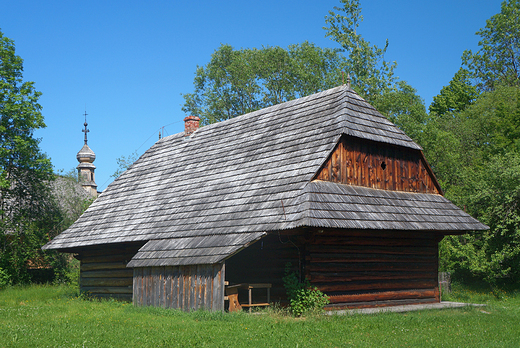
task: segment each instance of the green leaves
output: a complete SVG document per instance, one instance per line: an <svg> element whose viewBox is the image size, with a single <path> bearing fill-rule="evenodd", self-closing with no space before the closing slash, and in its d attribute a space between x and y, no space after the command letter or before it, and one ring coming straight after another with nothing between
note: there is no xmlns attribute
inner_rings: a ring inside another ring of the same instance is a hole
<svg viewBox="0 0 520 348"><path fill-rule="evenodd" d="M478 52L474 53L470 50L465 51L462 58L464 64L478 81L477 86L480 90L487 91L494 89L498 85L502 84L508 86L520 86L520 0L506 0L502 4L500 13L495 15L488 20L485 27L479 30L476 34L482 38L478 45L482 47Z"/></svg>
<svg viewBox="0 0 520 348"><path fill-rule="evenodd" d="M443 87L438 95L433 98L433 102L429 108L430 113L440 116L449 113L462 111L468 106L472 104L478 97L478 92L475 86L472 85L470 81L470 73L466 69L460 68L448 85Z"/></svg>
<svg viewBox="0 0 520 348"><path fill-rule="evenodd" d="M200 117L203 124L207 124L217 122L273 105L304 96L339 85L341 81L341 71L344 59L338 52L330 49L323 49L305 41L302 45L291 45L286 49L279 47L268 47L236 50L229 45L223 45L213 53L210 61L205 67L197 67L194 83L195 91L184 95L185 103L182 110L188 114Z"/></svg>
<svg viewBox="0 0 520 348"><path fill-rule="evenodd" d="M391 63L384 60L384 56L388 46L388 39L385 43L384 48L380 48L376 45L372 45L357 33L357 28L363 20L361 13L361 8L358 0L340 0L343 4L343 8L334 7L334 11L329 11L329 15L325 17L327 26L323 28L327 32L326 36L337 42L341 46L348 57L343 71L350 73L353 88L363 97L368 101L372 103L382 94L388 91L396 81L393 72L397 64L395 62Z"/></svg>
<svg viewBox="0 0 520 348"><path fill-rule="evenodd" d="M300 282L296 273L291 270L291 264L290 262L285 265L285 274L282 280L287 293L287 297L290 303L290 309L294 316L299 317L305 314L318 312L322 311L324 306L328 304L329 300L328 296L323 293L315 287L311 286L310 282L306 279L302 282Z"/></svg>
<svg viewBox="0 0 520 348"><path fill-rule="evenodd" d="M28 281L27 264L38 266L48 256L40 251L40 247L47 241L60 213L50 191L50 183L54 178L51 162L39 149L39 140L33 137L34 130L45 127L41 105L37 102L42 93L35 91L33 82L24 82L22 77L23 67L23 60L15 54L14 42L6 37L0 31L0 215L0 268L9 273L10 280L14 282Z"/></svg>

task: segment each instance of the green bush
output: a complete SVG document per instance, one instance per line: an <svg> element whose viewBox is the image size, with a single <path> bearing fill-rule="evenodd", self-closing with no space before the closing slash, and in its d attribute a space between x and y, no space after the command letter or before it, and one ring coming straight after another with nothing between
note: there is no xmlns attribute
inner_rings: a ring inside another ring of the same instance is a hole
<svg viewBox="0 0 520 348"><path fill-rule="evenodd" d="M0 267L0 289L5 287L11 284L11 280L9 275L8 272Z"/></svg>
<svg viewBox="0 0 520 348"><path fill-rule="evenodd" d="M329 303L329 297L315 287L312 287L308 279L306 279L302 282L300 282L296 273L291 270L291 263L287 263L285 269L285 275L283 278L284 286L286 289L287 295L290 302L290 309L294 316L298 317L310 313L316 313L322 311L324 306Z"/></svg>

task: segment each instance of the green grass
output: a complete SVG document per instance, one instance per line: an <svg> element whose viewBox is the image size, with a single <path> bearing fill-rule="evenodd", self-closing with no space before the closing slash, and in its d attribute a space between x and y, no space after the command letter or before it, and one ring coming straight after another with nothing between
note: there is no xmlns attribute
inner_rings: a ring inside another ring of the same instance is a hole
<svg viewBox="0 0 520 348"><path fill-rule="evenodd" d="M64 286L31 286L8 288L0 291L0 347L217 347L422 347L518 347L520 343L520 294L512 292L504 293L498 298L489 292L464 289L459 286L449 295L449 300L487 303L487 307L421 311L405 313L386 313L374 315L319 316L298 319L274 312L265 312L261 315L252 315L245 313L212 313L201 311L191 313L155 308L135 308L131 304L112 301L94 301L78 297L76 291Z"/></svg>

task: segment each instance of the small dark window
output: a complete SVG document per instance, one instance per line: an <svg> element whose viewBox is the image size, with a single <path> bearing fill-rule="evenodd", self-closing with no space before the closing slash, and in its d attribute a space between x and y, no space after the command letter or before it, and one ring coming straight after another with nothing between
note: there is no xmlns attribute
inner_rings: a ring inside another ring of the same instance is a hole
<svg viewBox="0 0 520 348"><path fill-rule="evenodd" d="M384 171L385 170L387 166L385 162L384 161L381 163L381 167Z"/></svg>

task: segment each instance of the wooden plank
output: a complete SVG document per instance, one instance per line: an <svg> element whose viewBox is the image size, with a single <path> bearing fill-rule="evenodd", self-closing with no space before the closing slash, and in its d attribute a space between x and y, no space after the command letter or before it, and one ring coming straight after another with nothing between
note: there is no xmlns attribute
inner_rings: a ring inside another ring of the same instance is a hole
<svg viewBox="0 0 520 348"><path fill-rule="evenodd" d="M102 287L96 286L94 287L86 287L85 286L84 291L88 292L94 295L97 294L132 294L132 288L129 286L124 287L124 286L119 287L115 286L108 286Z"/></svg>
<svg viewBox="0 0 520 348"><path fill-rule="evenodd" d="M347 303L329 304L324 307L325 310L354 309L367 308L380 307L384 307L400 305L412 305L423 304L436 303L435 299L426 298L424 299L411 299L397 300L379 301L357 302Z"/></svg>
<svg viewBox="0 0 520 348"><path fill-rule="evenodd" d="M145 291L144 298L145 296L144 302L145 306L151 306L152 304L151 300L153 295L152 288L151 267L145 267L143 268L144 272L144 287Z"/></svg>
<svg viewBox="0 0 520 348"><path fill-rule="evenodd" d="M427 273L389 272L383 270L379 272L345 272L339 273L311 272L311 278L313 283L343 282L370 281L399 280L403 280L427 278L431 275Z"/></svg>
<svg viewBox="0 0 520 348"><path fill-rule="evenodd" d="M164 269L165 274L164 295L164 302L163 307L166 308L173 308L171 307L172 295L172 274L173 266L165 266L165 271Z"/></svg>
<svg viewBox="0 0 520 348"><path fill-rule="evenodd" d="M132 278L133 276L133 269L129 268L125 269L112 269L108 270L88 271L84 271L82 272L82 276L87 278L96 277L122 278Z"/></svg>
<svg viewBox="0 0 520 348"><path fill-rule="evenodd" d="M93 297L97 298L114 299L120 301L132 302L132 294L103 294L97 293L99 294L95 294Z"/></svg>
<svg viewBox="0 0 520 348"><path fill-rule="evenodd" d="M264 306L268 306L271 304L267 303L252 303L251 305L247 304L241 304L241 307L248 308Z"/></svg>
<svg viewBox="0 0 520 348"><path fill-rule="evenodd" d="M206 309L210 309L211 307L211 293L212 273L212 266L208 265L206 268L205 275L204 296L204 308Z"/></svg>
<svg viewBox="0 0 520 348"><path fill-rule="evenodd" d="M424 246L411 248L409 247L398 247L372 246L368 245L364 246L354 246L332 245L309 245L307 248L310 254L319 252L322 253L344 253L357 254L361 253L395 255L414 255L418 254L423 255L433 256L437 255L437 248L430 246Z"/></svg>
<svg viewBox="0 0 520 348"><path fill-rule="evenodd" d="M410 299L435 298L435 292L427 288L427 290L409 290L395 291L377 292L362 294L341 295L329 296L330 303L360 302L374 301L391 300Z"/></svg>
<svg viewBox="0 0 520 348"><path fill-rule="evenodd" d="M396 239L401 239L405 238L410 239L425 239L433 241L435 237L435 233L418 233L415 231L398 231L400 230L392 231L368 230L356 230L334 229L327 229L322 233L317 233L318 228L314 228L309 230L316 234L316 238L320 237L326 239L330 236L349 237L375 238L379 239L383 238ZM282 247L287 248L287 245ZM284 236L283 232L281 235ZM278 242L278 237L276 236Z"/></svg>
<svg viewBox="0 0 520 348"><path fill-rule="evenodd" d="M331 182L340 182L341 180L341 158L339 144L338 144L331 156L330 178Z"/></svg>
<svg viewBox="0 0 520 348"><path fill-rule="evenodd" d="M224 291L225 285L224 287L225 275L225 263L221 264L215 264L213 271L214 276L213 285L212 302L211 311L222 311L224 308Z"/></svg>
<svg viewBox="0 0 520 348"><path fill-rule="evenodd" d="M142 304L142 299L141 295L142 295L141 291L142 287L142 268L134 268L133 271L133 302L134 306L141 306Z"/></svg>
<svg viewBox="0 0 520 348"><path fill-rule="evenodd" d="M132 286L133 282L132 278L83 278L82 283L83 287L88 287L97 286L101 287L112 286Z"/></svg>
<svg viewBox="0 0 520 348"><path fill-rule="evenodd" d="M179 266L174 266L172 272L172 304L171 308L173 308L180 309L179 296L180 287L179 285L180 283L179 279L180 277Z"/></svg>
<svg viewBox="0 0 520 348"><path fill-rule="evenodd" d="M126 264L128 263L133 256L133 254L107 254L109 255L91 256L86 256L81 260L85 263L96 263L117 262L122 262Z"/></svg>
<svg viewBox="0 0 520 348"><path fill-rule="evenodd" d="M376 282L362 282L338 284L326 284L312 283L316 285L320 291L327 293L332 292L349 291L384 290L389 290L422 289L434 289L436 282L428 279L420 279L422 280L408 281L398 281Z"/></svg>
<svg viewBox="0 0 520 348"><path fill-rule="evenodd" d="M125 263L117 262L112 262L110 263L90 263L86 264L82 263L81 264L80 268L81 272L98 270L115 269L127 269L127 268Z"/></svg>
<svg viewBox="0 0 520 348"><path fill-rule="evenodd" d="M307 268L312 272L319 272L323 273L328 272L341 272L347 270L352 270L373 271L379 269L384 269L390 272L408 272L412 273L421 272L435 272L439 269L434 265L430 263L405 263L395 262L373 263L345 263L318 263L320 264L311 263Z"/></svg>

